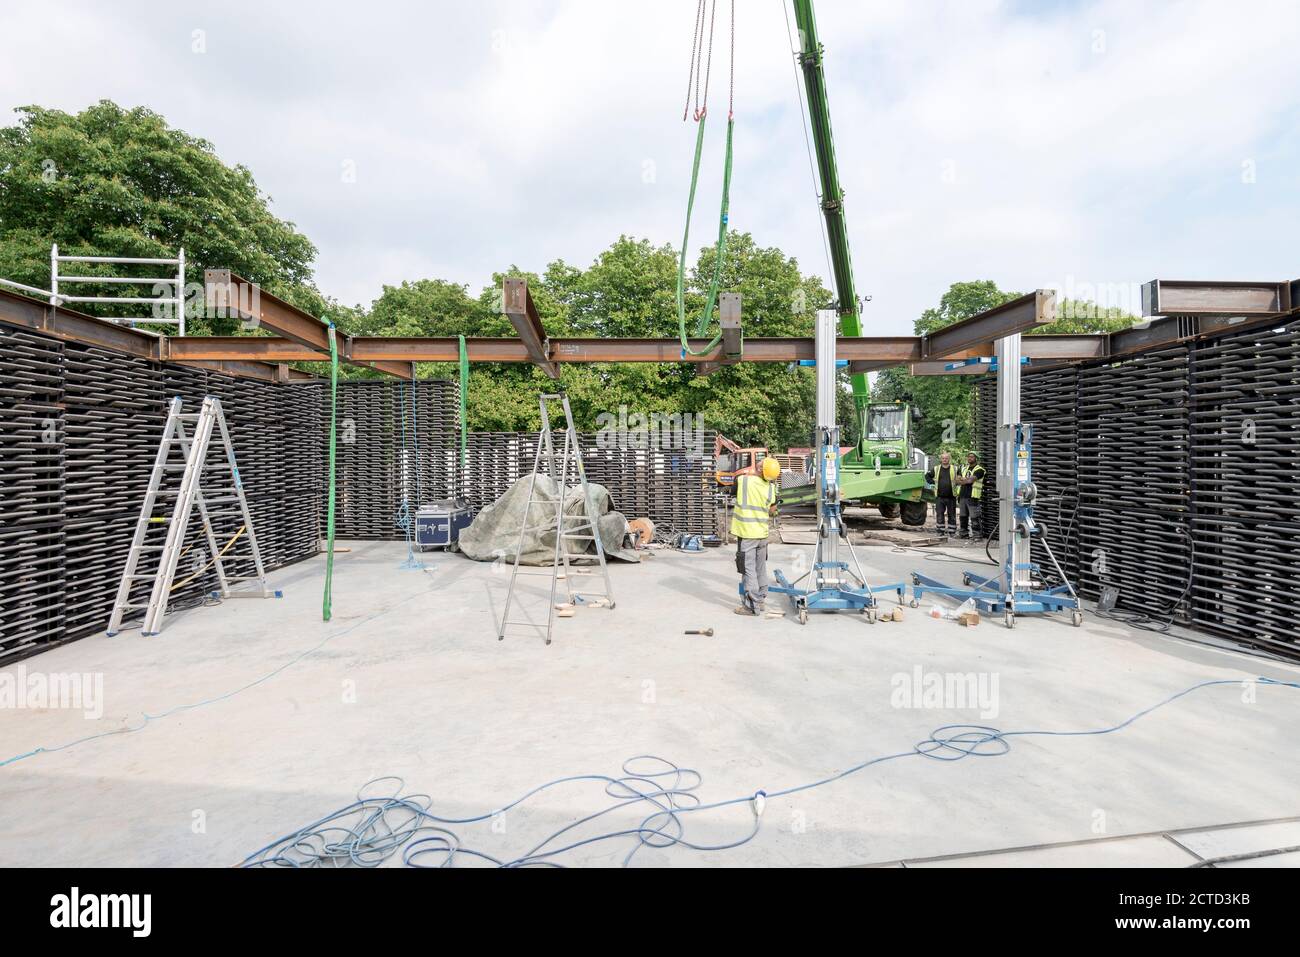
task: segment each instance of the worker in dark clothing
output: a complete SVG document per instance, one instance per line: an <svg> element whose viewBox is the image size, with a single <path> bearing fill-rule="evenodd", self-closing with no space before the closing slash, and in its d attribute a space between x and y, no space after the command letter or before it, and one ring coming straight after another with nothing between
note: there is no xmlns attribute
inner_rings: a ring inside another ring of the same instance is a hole
<svg viewBox="0 0 1300 957"><path fill-rule="evenodd" d="M940 462L934 468L931 474L931 483L935 492L936 530L939 535L954 536L957 532L957 494L960 488L958 483L959 473L947 451L940 454Z"/></svg>
<svg viewBox="0 0 1300 957"><path fill-rule="evenodd" d="M966 467L958 478L959 494L960 538L969 538L972 534L978 539L982 534L982 494L985 475L985 468L979 464L978 456L972 452L967 457Z"/></svg>

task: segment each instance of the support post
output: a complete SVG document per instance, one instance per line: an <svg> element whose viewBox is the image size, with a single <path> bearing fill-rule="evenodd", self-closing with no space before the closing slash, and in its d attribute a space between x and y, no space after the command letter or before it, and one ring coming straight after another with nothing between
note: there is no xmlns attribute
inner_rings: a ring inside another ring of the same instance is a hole
<svg viewBox="0 0 1300 957"><path fill-rule="evenodd" d="M1003 560L1002 584L1004 593L1009 599L1028 576L1020 566L1028 562L1028 542L1019 541L1016 534L1014 501L1015 473L1015 444L1014 427L1020 423L1021 375L1021 337L1019 333L998 340L995 345L997 368L997 484L999 495L999 530L1000 550Z"/></svg>

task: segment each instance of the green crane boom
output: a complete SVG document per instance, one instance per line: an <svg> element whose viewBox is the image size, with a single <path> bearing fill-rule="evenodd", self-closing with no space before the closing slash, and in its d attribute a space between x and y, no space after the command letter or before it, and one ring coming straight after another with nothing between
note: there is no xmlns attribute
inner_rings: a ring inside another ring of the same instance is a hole
<svg viewBox="0 0 1300 957"><path fill-rule="evenodd" d="M842 334L846 336L862 336L862 328L849 248L842 190L837 169L823 64L823 48L818 39L812 0L793 0L800 42L799 62L802 72L820 181L821 203L825 218ZM860 414L870 400L869 383L865 372L850 376L855 404Z"/></svg>

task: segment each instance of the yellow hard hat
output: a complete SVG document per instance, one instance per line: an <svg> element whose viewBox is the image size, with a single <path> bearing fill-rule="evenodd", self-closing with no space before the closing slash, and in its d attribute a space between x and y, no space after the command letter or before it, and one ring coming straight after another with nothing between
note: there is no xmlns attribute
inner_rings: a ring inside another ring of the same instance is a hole
<svg viewBox="0 0 1300 957"><path fill-rule="evenodd" d="M762 477L769 482L775 480L780 477L781 469L780 463L775 458L767 457L762 462Z"/></svg>

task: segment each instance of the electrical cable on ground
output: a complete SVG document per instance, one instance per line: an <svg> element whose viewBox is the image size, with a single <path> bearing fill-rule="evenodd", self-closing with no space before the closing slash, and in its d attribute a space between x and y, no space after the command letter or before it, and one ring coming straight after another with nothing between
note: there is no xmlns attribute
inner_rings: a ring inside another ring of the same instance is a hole
<svg viewBox="0 0 1300 957"><path fill-rule="evenodd" d="M356 801L262 847L240 862L242 867L378 866L402 850L402 862L412 867L453 866L459 854L503 867L564 866L556 858L575 849L620 839L632 842L621 863L627 867L642 847L665 848L678 846L703 851L718 851L742 846L757 837L766 804L772 800L825 786L873 766L913 756L951 762L970 757L997 757L1011 752L1011 738L1101 736L1121 731L1153 712L1199 690L1221 685L1241 686L1244 680L1263 685L1300 689L1300 682L1282 681L1261 676L1254 679L1211 679L1194 684L1108 727L1070 731L1037 730L1005 731L982 725L943 725L907 750L870 758L832 775L807 783L704 804L697 791L703 782L700 773L655 756L639 755L624 762L619 776L589 774L561 777L538 786L512 801L484 814L455 818L433 814L430 794L400 795L405 783L398 777L376 778L362 787ZM448 826L490 822L541 792L576 782L600 783L613 803L563 825L517 857L504 859L466 846ZM753 818L735 839L708 844L687 839L686 816L692 813L742 805L748 805ZM645 804L651 811L636 825L580 838L566 835L606 814ZM380 782L394 782L390 794L376 796L365 793Z"/></svg>
<svg viewBox="0 0 1300 957"><path fill-rule="evenodd" d="M1094 613L1099 617L1115 621L1140 630L1162 634L1168 633L1173 624L1174 615L1178 607L1191 591L1193 583L1195 564L1193 559L1188 561L1188 577L1184 587L1180 593L1163 612L1158 613L1161 617L1141 612L1102 611L1099 607ZM1189 540L1194 556L1195 542L1186 528L1179 526L1180 530Z"/></svg>

